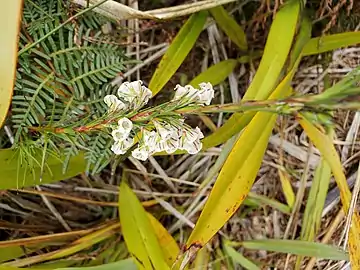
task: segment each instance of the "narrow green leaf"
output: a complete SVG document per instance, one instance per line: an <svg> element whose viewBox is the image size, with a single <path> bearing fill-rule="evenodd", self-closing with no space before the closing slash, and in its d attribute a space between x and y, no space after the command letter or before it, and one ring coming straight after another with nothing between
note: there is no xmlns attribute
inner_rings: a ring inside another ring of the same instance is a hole
<svg viewBox="0 0 360 270"><path fill-rule="evenodd" d="M219 84L225 80L234 69L238 63L238 61L234 59L229 59L220 62L210 67L206 70L201 73L192 80L189 84L193 86L194 87L198 87L198 84L202 82L209 82L213 85L215 85Z"/></svg>
<svg viewBox="0 0 360 270"><path fill-rule="evenodd" d="M258 270L262 269L260 268L254 263L238 252L233 248L225 243L224 245L224 249L225 251L231 258L234 262L239 264L246 269L251 270Z"/></svg>
<svg viewBox="0 0 360 270"><path fill-rule="evenodd" d="M344 47L355 45L360 43L360 32L347 32L343 33L314 38L311 39L306 45L303 51L303 55L306 56L317 54L334 50Z"/></svg>
<svg viewBox="0 0 360 270"><path fill-rule="evenodd" d="M126 183L123 176L122 182L120 185L119 206L120 220L123 235L128 249L137 265L141 269L170 269L167 264L153 228L147 215L145 210L136 196Z"/></svg>
<svg viewBox="0 0 360 270"><path fill-rule="evenodd" d="M63 175L63 164L61 160L52 156L46 157L46 164L42 176L42 180L40 183L42 153L39 151L38 155L34 156L38 163L34 162L33 171L26 167L26 163L22 166L18 166L19 152L12 149L2 149L0 152L0 164L2 168L2 172L0 182L0 189L20 188L30 186L54 182L70 178L79 174L85 171L85 160L83 154L70 158L67 171ZM19 180L17 184L17 179Z"/></svg>
<svg viewBox="0 0 360 270"><path fill-rule="evenodd" d="M161 90L174 74L180 66L194 45L203 28L205 24L208 13L205 10L200 12L192 15L180 30L167 51L161 60L149 84L149 87L155 96L160 90Z"/></svg>
<svg viewBox="0 0 360 270"><path fill-rule="evenodd" d="M342 203L342 207L345 213L349 212L350 206L351 196L352 196L346 180L340 159L331 139L323 133L314 125L304 117L300 114L297 119L310 139L313 143L319 150L323 158L326 160L330 167L334 176L337 185L340 191L340 198ZM348 248L350 254L351 264L354 269L360 269L360 218L359 213L356 209L352 215L352 223L350 227L349 235Z"/></svg>
<svg viewBox="0 0 360 270"><path fill-rule="evenodd" d="M22 0L14 0L10 1L5 1L0 4L2 4L0 12L1 41L0 60L0 127L2 127L8 112L9 106L10 106L15 78L15 74L17 59L18 36L22 11Z"/></svg>
<svg viewBox="0 0 360 270"><path fill-rule="evenodd" d="M285 240L267 239L265 240L256 240L246 241L242 242L242 246L249 249L264 250L278 252L282 253L300 255L320 258L334 260L349 260L348 254L344 251L336 246L332 246L320 243L311 242L298 240Z"/></svg>
<svg viewBox="0 0 360 270"><path fill-rule="evenodd" d="M242 50L247 51L248 47L247 42L246 35L244 31L240 25L236 22L232 16L228 14L228 12L221 6L220 6L210 9L210 12L212 16L213 16L217 23L221 28L234 43Z"/></svg>
<svg viewBox="0 0 360 270"><path fill-rule="evenodd" d="M321 223L321 216L325 201L326 197L331 176L331 169L328 163L322 158L320 163L316 169L315 173L310 190L307 203L305 208L303 220L303 224L301 234L301 240L311 241L315 239L315 237L319 230Z"/></svg>

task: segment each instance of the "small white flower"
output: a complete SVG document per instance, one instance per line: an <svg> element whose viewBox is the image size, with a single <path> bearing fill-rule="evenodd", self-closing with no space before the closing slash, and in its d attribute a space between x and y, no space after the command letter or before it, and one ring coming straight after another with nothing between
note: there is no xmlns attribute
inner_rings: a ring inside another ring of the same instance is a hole
<svg viewBox="0 0 360 270"><path fill-rule="evenodd" d="M165 150L168 153L166 154L171 154L178 150L180 145L180 141L178 137L176 136L175 136L168 138L168 139L161 142L162 147L161 151Z"/></svg>
<svg viewBox="0 0 360 270"><path fill-rule="evenodd" d="M187 128L182 130L182 139L183 143L192 143L197 140L204 138L204 136L199 127L197 127L194 129Z"/></svg>
<svg viewBox="0 0 360 270"><path fill-rule="evenodd" d="M200 88L200 91L199 98L198 102L206 105L210 105L211 102L214 97L214 90L211 84L209 83L201 83L199 84Z"/></svg>
<svg viewBox="0 0 360 270"><path fill-rule="evenodd" d="M132 156L137 159L144 161L149 157L149 153L146 148L145 146L142 146L137 148L132 151Z"/></svg>
<svg viewBox="0 0 360 270"><path fill-rule="evenodd" d="M129 133L124 130L124 129L120 127L118 128L113 130L112 132L112 136L115 141L115 142L122 141L126 139L128 137Z"/></svg>
<svg viewBox="0 0 360 270"><path fill-rule="evenodd" d="M160 136L163 140L165 140L173 136L173 135L178 133L178 129L175 127L169 124L162 124L159 122L155 120L153 120L153 123Z"/></svg>
<svg viewBox="0 0 360 270"><path fill-rule="evenodd" d="M116 142L112 145L111 149L116 155L120 155L125 154L130 147L134 144L134 139L129 137L127 137L127 138L121 141L114 141Z"/></svg>
<svg viewBox="0 0 360 270"><path fill-rule="evenodd" d="M144 86L141 80L137 80L139 81L129 82L125 82L121 84L118 90L118 94L119 98L124 100L129 103L130 103L130 106L134 109L139 108L146 104L152 96L152 92L147 88Z"/></svg>
<svg viewBox="0 0 360 270"><path fill-rule="evenodd" d="M187 86L176 85L175 90L176 91L175 94L174 99L176 100L183 99L187 99L188 102L195 101L199 99L199 91L200 90L196 89L190 85L185 85Z"/></svg>
<svg viewBox="0 0 360 270"><path fill-rule="evenodd" d="M109 112L113 112L123 110L121 109L125 109L125 104L114 95L106 95L104 98L105 105L106 104L109 108Z"/></svg>
<svg viewBox="0 0 360 270"><path fill-rule="evenodd" d="M199 127L198 126L195 128L195 132L197 132L198 136L199 139L203 139L204 137L204 136Z"/></svg>
<svg viewBox="0 0 360 270"><path fill-rule="evenodd" d="M119 128L124 130L125 132L130 133L131 129L132 131L133 126L132 121L125 117L123 118L121 118L118 122L118 124Z"/></svg>
<svg viewBox="0 0 360 270"><path fill-rule="evenodd" d="M196 141L189 143L191 142L185 142L180 149L185 150L190 154L196 154L200 151L202 147L202 142L201 144L200 140L194 140Z"/></svg>

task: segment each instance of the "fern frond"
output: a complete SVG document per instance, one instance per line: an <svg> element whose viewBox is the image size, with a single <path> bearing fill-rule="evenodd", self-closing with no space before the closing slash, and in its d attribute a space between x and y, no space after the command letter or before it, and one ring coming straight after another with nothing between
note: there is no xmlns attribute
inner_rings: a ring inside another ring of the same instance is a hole
<svg viewBox="0 0 360 270"><path fill-rule="evenodd" d="M31 132L29 127L46 126L50 128L95 121L103 116L106 110L103 100L104 96L115 92L109 83L116 75L124 69L125 56L122 48L112 36L105 35L101 29L103 25L115 22L91 12L87 12L66 24L61 25L78 11L79 7L71 5L68 1L56 0L24 0L22 24L19 42L19 49L24 52L19 56L12 105L11 119L15 135L15 145L22 145L24 141L35 141L50 151L62 152L61 156L65 156L64 171L71 156L77 155L81 151L87 151L85 155L88 160L88 168L95 172L107 165L111 155L110 149L111 138L105 134L76 135L68 136L63 135L47 136L46 146L40 134ZM37 42L36 46L28 46Z"/></svg>

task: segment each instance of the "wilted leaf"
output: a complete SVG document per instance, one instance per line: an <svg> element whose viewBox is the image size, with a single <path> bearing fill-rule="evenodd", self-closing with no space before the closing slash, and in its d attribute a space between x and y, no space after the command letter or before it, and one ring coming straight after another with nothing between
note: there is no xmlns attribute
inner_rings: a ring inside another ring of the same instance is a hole
<svg viewBox="0 0 360 270"><path fill-rule="evenodd" d="M171 44L169 48L165 54L162 58L150 81L149 87L155 96L170 79L180 66L194 45L203 28L208 14L206 11L203 11L192 15L180 30Z"/></svg>
<svg viewBox="0 0 360 270"><path fill-rule="evenodd" d="M22 11L22 0L13 0L9 1L5 1L1 3L0 20L1 30L1 34L0 67L0 128L2 127L10 106L15 78L16 64L17 63L18 37Z"/></svg>
<svg viewBox="0 0 360 270"><path fill-rule="evenodd" d="M210 12L212 16L213 16L217 23L221 28L227 35L240 49L245 51L248 49L246 35L244 31L240 25L234 20L222 6L220 6L210 9Z"/></svg>
<svg viewBox="0 0 360 270"><path fill-rule="evenodd" d="M170 269L166 262L160 245L157 238L154 230L147 215L145 210L136 196L126 183L124 178L124 176L120 185L119 204L120 221L124 238L129 251L140 269Z"/></svg>

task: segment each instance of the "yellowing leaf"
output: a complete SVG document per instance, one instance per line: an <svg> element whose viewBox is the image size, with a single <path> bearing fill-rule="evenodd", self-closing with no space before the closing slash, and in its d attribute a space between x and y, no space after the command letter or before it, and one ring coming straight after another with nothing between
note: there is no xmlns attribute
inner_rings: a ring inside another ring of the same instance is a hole
<svg viewBox="0 0 360 270"><path fill-rule="evenodd" d="M12 149L0 149L0 164L1 168L0 189L20 188L35 185L49 183L58 181L73 177L85 171L86 162L82 153L69 159L67 171L63 174L63 160L50 156L46 158L46 165L44 168L42 176L42 180L40 183L42 154L40 151L34 158L38 161L34 163L33 171L27 167L25 161L22 165L18 163L19 152Z"/></svg>
<svg viewBox="0 0 360 270"><path fill-rule="evenodd" d="M360 32L347 32L343 33L314 38L309 41L304 48L303 53L304 56L312 55L334 50L344 47L355 45L360 43Z"/></svg>
<svg viewBox="0 0 360 270"><path fill-rule="evenodd" d="M284 194L287 202L290 207L291 208L292 208L295 202L295 195L293 190L291 184L289 177L284 171L280 170L278 170L279 176Z"/></svg>
<svg viewBox="0 0 360 270"><path fill-rule="evenodd" d="M210 255L208 249L207 251L207 247L203 247L205 248L200 249L197 255L193 264L193 267L190 269L197 270L202 270L207 269L207 266L209 262L209 259Z"/></svg>
<svg viewBox="0 0 360 270"><path fill-rule="evenodd" d="M194 45L204 26L208 14L205 10L200 12L192 15L180 30L171 44L169 48L165 54L162 58L150 81L149 87L155 96L170 79L180 66Z"/></svg>
<svg viewBox="0 0 360 270"><path fill-rule="evenodd" d="M342 165L340 159L332 142L329 137L320 131L310 122L305 118L299 115L298 120L301 125L311 140L314 144L319 150L322 156L328 163L331 168L333 174L338 187L340 191L340 196L344 212L348 213L350 205L351 197L351 193L348 186L345 176L342 169ZM356 269L360 269L360 221L358 212L356 210L352 217L352 224L350 228L348 248L349 248L350 258L352 268Z"/></svg>
<svg viewBox="0 0 360 270"><path fill-rule="evenodd" d="M238 63L238 61L234 59L229 59L220 62L210 67L206 70L201 73L192 80L189 84L195 87L198 87L198 84L202 82L209 82L213 85L216 85L222 82L226 79L236 66Z"/></svg>
<svg viewBox="0 0 360 270"><path fill-rule="evenodd" d="M258 69L253 80L245 94L243 100L262 99L268 98L274 89L286 62L292 45L297 25L300 8L300 2L296 0L291 0L284 5L277 14L271 27L262 58ZM254 114L255 113L248 113L244 114L238 113L234 113L218 130L203 140L204 148L212 147L224 142L238 132L250 121Z"/></svg>
<svg viewBox="0 0 360 270"><path fill-rule="evenodd" d="M5 1L1 3L0 19L1 33L0 67L0 128L1 128L5 120L11 101L15 77L17 58L18 36L22 11L22 0L12 0L10 1Z"/></svg>
<svg viewBox="0 0 360 270"><path fill-rule="evenodd" d="M264 112L258 112L254 117L237 140L231 152L226 160L201 214L187 242L186 247L190 255L206 244L213 236L227 221L233 214L244 200L248 194L261 164L263 155L265 151L277 116L275 114ZM269 99L274 99L287 96L291 90L290 83L296 68L295 66L292 70L278 86ZM184 255L184 263L189 256ZM297 63L301 60L299 56Z"/></svg>
<svg viewBox="0 0 360 270"><path fill-rule="evenodd" d="M258 170L261 164L263 155L266 149L269 137L276 119L276 115L271 113L262 113L257 113L237 141L227 159L220 173L194 229L189 238L186 245L187 249L194 247L200 247L204 246L235 212L246 197L254 181Z"/></svg>
<svg viewBox="0 0 360 270"><path fill-rule="evenodd" d="M248 49L246 35L244 31L232 17L222 6L220 6L210 9L210 12L212 16L213 16L217 23L227 35L240 49L245 51Z"/></svg>
<svg viewBox="0 0 360 270"><path fill-rule="evenodd" d="M149 213L147 213L150 221L162 250L166 261L169 266L170 266L175 262L176 258L180 251L179 247L174 239L158 220Z"/></svg>
<svg viewBox="0 0 360 270"><path fill-rule="evenodd" d="M157 238L153 227L150 222L145 210L136 196L126 183L124 178L124 176L120 185L119 204L120 221L124 238L128 249L134 259L134 260L140 269L170 269L165 260L161 247Z"/></svg>

